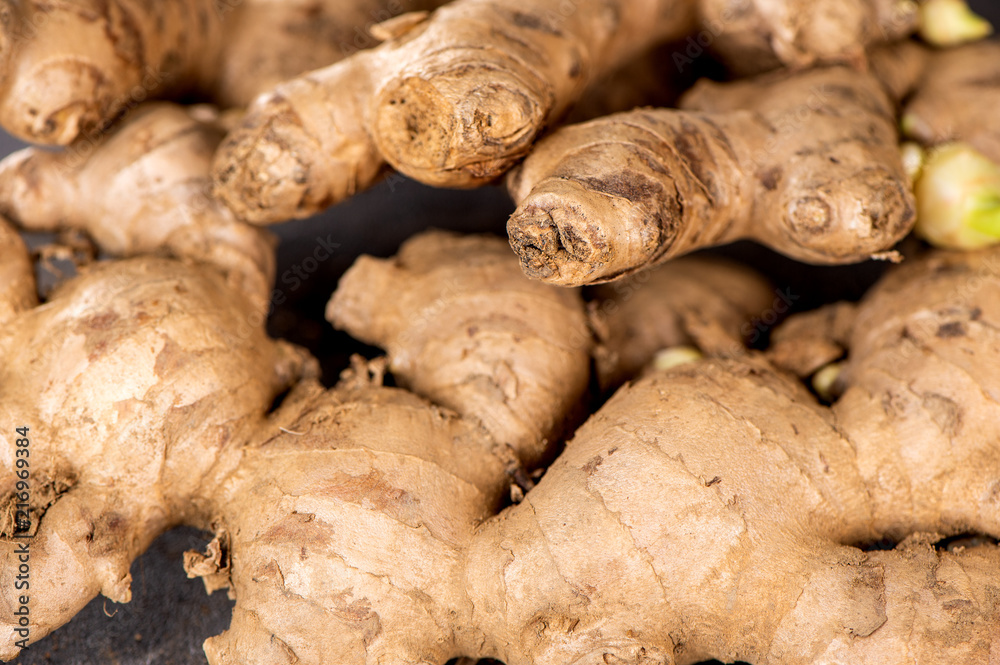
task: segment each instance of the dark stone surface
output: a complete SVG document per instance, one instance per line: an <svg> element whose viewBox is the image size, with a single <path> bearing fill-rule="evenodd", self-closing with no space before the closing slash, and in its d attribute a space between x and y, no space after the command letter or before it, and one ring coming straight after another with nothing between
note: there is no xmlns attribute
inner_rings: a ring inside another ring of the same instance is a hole
<svg viewBox="0 0 1000 665"><path fill-rule="evenodd" d="M31 646L14 662L23 665L95 665L102 663L121 665L204 665L206 661L201 645L205 639L227 629L232 603L223 591L208 596L201 581L187 579L182 567L182 554L187 549L203 550L208 541L198 530L183 528L174 530L158 540L131 568L133 600L129 603L119 605L101 597L94 600L68 624Z"/></svg>

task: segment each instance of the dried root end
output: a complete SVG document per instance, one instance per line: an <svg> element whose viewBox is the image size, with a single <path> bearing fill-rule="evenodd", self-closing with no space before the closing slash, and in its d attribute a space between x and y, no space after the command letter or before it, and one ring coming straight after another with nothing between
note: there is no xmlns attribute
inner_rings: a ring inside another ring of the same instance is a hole
<svg viewBox="0 0 1000 665"><path fill-rule="evenodd" d="M448 187L474 187L487 183L505 172L527 151L544 122L546 110L533 96L531 89L512 74L492 71L472 72L467 70L439 73L430 79L414 76L398 79L383 87L375 103L374 137L379 149L389 163L401 172L427 184Z"/></svg>
<svg viewBox="0 0 1000 665"><path fill-rule="evenodd" d="M50 145L68 145L80 135L94 129L106 118L110 117L118 110L107 97L100 94L104 76L93 65L73 60L55 60L31 71L25 76L18 78L13 89L8 92L4 101L2 124L10 133L28 142Z"/></svg>
<svg viewBox="0 0 1000 665"><path fill-rule="evenodd" d="M520 208L509 219L507 229L511 245L519 257L523 271L530 277L558 285L574 286L601 281L607 270L607 253L605 245L580 232L581 228L589 230L585 219L568 210L559 208L548 211L529 204Z"/></svg>
<svg viewBox="0 0 1000 665"><path fill-rule="evenodd" d="M903 178L879 168L861 170L852 176L835 182L821 192L791 192L785 204L785 225L791 233L789 237L796 245L782 246L781 250L794 258L811 262L834 264L850 262L884 252L901 240L911 229L915 221L915 206L908 182Z"/></svg>
<svg viewBox="0 0 1000 665"><path fill-rule="evenodd" d="M257 224L265 224L307 216L326 206L308 207L316 193L310 191L309 183L317 180L311 172L321 159L320 150L303 126L302 122L281 97L274 97L261 109L250 114L239 128L232 132L220 145L213 168L214 195L225 203L238 218Z"/></svg>

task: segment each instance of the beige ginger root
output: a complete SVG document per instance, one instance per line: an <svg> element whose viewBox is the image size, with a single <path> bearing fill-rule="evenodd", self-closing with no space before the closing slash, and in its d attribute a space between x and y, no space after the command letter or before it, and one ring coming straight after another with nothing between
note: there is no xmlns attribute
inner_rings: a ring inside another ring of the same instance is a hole
<svg viewBox="0 0 1000 665"><path fill-rule="evenodd" d="M934 540L969 531L1000 535L996 506L998 394L996 362L1000 324L1000 252L963 255L936 254L898 269L859 306L843 374L847 392L832 408L822 406L795 380L754 355L686 363L627 385L591 418L524 501L491 518L510 475L509 462L519 427L493 429L474 414L462 418L401 389L380 387L359 368L332 391L303 380L250 439L237 418L222 436L197 436L197 444L219 454L165 458L129 443L134 470L185 469L183 513L218 533L207 556L188 556L189 571L207 576L212 589L229 584L237 600L231 629L205 643L210 663L442 663L459 655L500 658L507 663L692 663L711 657L755 663L982 663L995 656L1000 607L995 591L1000 550L992 544L938 552ZM510 319L490 312L471 330L461 279L454 299L437 287L438 300L414 303L422 265L449 274L447 253L421 258L450 241L431 235L405 249L406 259L359 267L360 275L396 276L403 308L426 331L438 315L481 341L466 348L486 352L482 364L435 345L430 334L390 342L395 368L427 367L420 354L459 361L458 384L488 383L501 347L517 350ZM76 332L77 344L47 344L48 353L105 354L121 326L139 332L162 310L183 317L177 308L138 299L147 316L82 321L59 299L28 316L50 316ZM106 556L108 534L132 527L131 512L140 501L122 499L114 520L80 511L68 535L91 557ZM360 331L370 326L373 339L403 328L377 315L384 302L356 292L359 280L348 277L333 302L349 303ZM527 305L559 311L566 296L537 283L503 310L531 328L550 328ZM207 299L191 270L169 278L168 261L134 260L117 264L166 271L154 282L133 280L130 287L175 294L178 279ZM213 367L179 348L158 366L168 377ZM42 515L38 529L52 529L80 490L80 479ZM297 370L294 362L282 370L258 368L241 386L280 385ZM451 244L465 251L467 266L489 267L503 254L490 249L478 258L464 238ZM855 545L886 538L902 541L893 551L864 551ZM192 406L175 410L186 434L202 412ZM105 374L84 361L74 388ZM153 500L148 525L176 516ZM62 293L107 286L84 276ZM88 447L103 441L90 430L107 421L104 415L85 427ZM262 387L243 412L261 418ZM177 328L161 323L145 334L164 335ZM579 310L569 313L568 330L583 324ZM504 385L490 391L501 401L512 397ZM219 332L227 329L225 308L217 308ZM92 464L76 471L90 478L102 465ZM533 355L537 363L573 350ZM58 565L80 566L80 560L64 556ZM139 400L126 415L149 408Z"/></svg>
<svg viewBox="0 0 1000 665"><path fill-rule="evenodd" d="M66 145L79 136L100 128L131 102L135 103L168 88L183 89L198 80L199 62L212 59L221 35L220 17L215 10L215 3L207 0L119 0L107 3L94 0L57 4L30 0L2 3L4 49L0 82L0 124L10 133L29 142Z"/></svg>
<svg viewBox="0 0 1000 665"><path fill-rule="evenodd" d="M275 270L272 238L269 233L236 220L230 211L211 196L210 163L225 128L208 107L186 109L169 103L153 103L136 110L116 131L88 151L75 148L56 152L29 147L0 161L0 212L25 230L48 231L71 228L86 231L104 251L120 256L134 256L162 252L180 258L210 263L225 273L230 284L239 291L259 310L266 310Z"/></svg>
<svg viewBox="0 0 1000 665"><path fill-rule="evenodd" d="M433 8L435 0L233 0L82 0L72 3L4 0L1 7L4 51L0 69L0 124L9 132L29 142L67 145L79 136L96 137L119 113L147 99L197 92L224 106L245 106L260 92L298 74L337 61L353 51L376 44L365 28L402 11Z"/></svg>
<svg viewBox="0 0 1000 665"><path fill-rule="evenodd" d="M240 520L263 516L267 495L293 484L301 489L318 482L301 500L335 496L348 501L337 519L387 510L384 535L395 538L402 527L424 550L492 513L521 466L543 455L544 441L554 441L567 414L587 387L590 345L579 295L525 280L501 239L454 239L437 234L410 243L404 252L410 269L384 275L390 293L402 293L416 281L427 287L427 299L412 289L401 312L424 322L426 334L411 334L387 315L367 318L391 333L384 338L402 380L410 363L433 368L458 383L428 384L426 389L452 402L463 416L400 389L384 388L357 375L326 391L314 377L315 364L305 353L268 339L248 302L207 266L147 257L94 264L60 287L45 306L20 311L0 326L0 411L5 421L30 427L31 641L37 640L67 621L98 592L120 603L129 600L129 565L162 531L179 524L229 526L236 564L282 543L282 528L263 540L246 541L266 519L244 527ZM14 607L15 467L7 463L0 475L1 606ZM0 658L17 656L18 625L0 616ZM456 324L452 340L465 340L461 355L434 345L434 336ZM231 513L228 503L263 492L260 506L243 515ZM362 292L343 296L357 308L383 306ZM253 601L254 586L274 581L264 573L238 594L244 604ZM0 433L0 454L15 459L14 434ZM530 353L533 373L513 377L508 368L525 366L517 354ZM294 386L277 413L267 414L277 395ZM287 620L297 617L295 603L278 611ZM304 541L294 547L296 558L314 546ZM308 520L285 496L280 505ZM267 662L262 653L248 653L249 662ZM211 565L192 557L192 571ZM335 555L316 549L314 562ZM416 595L410 605L418 614L423 601ZM579 345L563 341L574 330ZM417 483L410 493L392 488ZM501 309L489 308L490 291ZM433 287L435 269L444 284ZM316 438L303 435L315 424ZM510 417L491 418L508 408Z"/></svg>
<svg viewBox="0 0 1000 665"><path fill-rule="evenodd" d="M569 6L559 0L458 0L439 9L423 22L377 48L357 54L337 64L282 84L252 105L245 120L225 141L216 160L217 193L240 217L263 223L310 215L370 185L384 167L384 159L403 172L431 185L471 186L491 180L526 153L538 131L564 112L588 82L659 40L685 34L695 22L693 3L686 0L645 0L638 2L583 0Z"/></svg>
<svg viewBox="0 0 1000 665"><path fill-rule="evenodd" d="M212 665L248 662L287 663L442 663L458 655L498 658L509 665L624 662L686 665L710 658L763 664L952 662L983 663L996 656L1000 603L995 592L1000 549L993 545L937 550L934 541L969 531L1000 535L996 506L998 395L996 363L1000 325L1000 254L938 255L904 266L860 305L843 374L847 392L832 408L819 405L798 381L754 355L690 362L623 387L577 434L524 501L487 520L482 479L501 470L491 459L475 479L440 460L458 465L469 445L459 431L419 452L427 427L415 414L406 421L407 437L394 436L395 422L329 439L322 424L353 422L342 405L296 420L225 486L214 554L231 547L232 557L211 557L231 580L237 601L231 629L205 644ZM901 541L892 551L866 551L856 546L886 538ZM372 455L367 440L386 441L385 453ZM342 460L337 472L317 468L330 458Z"/></svg>
<svg viewBox="0 0 1000 665"><path fill-rule="evenodd" d="M700 5L704 23L712 35L705 37L712 49L732 71L745 75L759 73L785 65L799 70L816 64L848 61L863 62L866 49L883 42L895 41L913 32L918 26L921 18L917 2L910 0L865 0L861 1L821 0L806 5L778 0L703 0Z"/></svg>
<svg viewBox="0 0 1000 665"><path fill-rule="evenodd" d="M511 243L529 276L566 286L612 280L696 249L750 237L796 259L816 263L850 263L883 253L911 229L915 216L910 184L899 157L893 104L874 78L840 66L797 73L780 73L728 84L700 83L682 99L683 110L638 110L560 129L543 140L507 182L518 207L507 224Z"/></svg>
<svg viewBox="0 0 1000 665"><path fill-rule="evenodd" d="M30 543L30 638L35 641L66 622L99 592L118 603L130 600L130 564L159 534L198 515L200 485L226 468L224 458L234 455L234 445L261 426L268 404L290 383L303 359L284 345L271 343L260 329L248 325L254 312L214 271L165 259L145 258L93 264L80 276L58 288L48 303L5 320L0 332L0 415L8 428L0 434L0 449L6 461L0 474L1 606L9 608L0 619L0 658L9 660L18 654L15 642L28 636L11 617L15 607L16 543ZM15 426L29 428L29 540L14 540L15 522Z"/></svg>
<svg viewBox="0 0 1000 665"><path fill-rule="evenodd" d="M590 355L591 339L585 320L573 314L580 306L580 295L574 291L542 289L519 273L504 242L475 236L462 237L442 232L426 232L406 243L392 261L361 257L344 276L327 309L327 319L361 341L386 349L390 360L389 368L405 387L443 406L475 417L498 443L514 449L521 464L534 467L548 451L546 437L562 428L560 419L570 412L588 379L580 369Z"/></svg>
<svg viewBox="0 0 1000 665"><path fill-rule="evenodd" d="M996 163L1000 163L1000 133L996 121L996 109L1000 101L1000 42L984 41L969 45L933 52L914 95L906 104L902 123L905 134L927 146L959 141L969 144Z"/></svg>
<svg viewBox="0 0 1000 665"><path fill-rule="evenodd" d="M559 119L584 91L587 84L614 70L631 56L656 43L696 32L699 12L709 5L719 16L720 44L730 26L742 29L722 2L686 0L573 0L455 0L388 43L283 84L255 102L244 121L220 148L215 170L218 195L241 217L263 224L308 216L370 185L383 170L385 163L425 184L466 188L493 180L526 154L538 134ZM802 48L820 47L815 57L786 51L795 65L814 59L848 60L856 45L898 33L872 30L871 18L882 13L866 0L823 2L825 13L784 1L751 3L758 24L777 22L790 26L776 34L775 44L800 29ZM807 38L836 24L838 40ZM900 34L913 27L909 20L894 24ZM742 50L741 38L733 36L735 49ZM830 16L848 17L842 26Z"/></svg>

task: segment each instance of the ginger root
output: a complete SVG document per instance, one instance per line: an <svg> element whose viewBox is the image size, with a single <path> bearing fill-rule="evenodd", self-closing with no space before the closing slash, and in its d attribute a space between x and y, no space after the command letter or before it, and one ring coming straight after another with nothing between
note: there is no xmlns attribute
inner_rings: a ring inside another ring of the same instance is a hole
<svg viewBox="0 0 1000 665"><path fill-rule="evenodd" d="M376 44L365 28L402 9L396 0L117 0L110 2L83 0L72 3L51 3L30 0L3 3L4 62L0 68L0 125L15 136L34 143L67 145L79 136L98 137L118 114L150 98L162 98L197 92L224 106L245 106L262 91L298 74L333 63L358 49ZM411 9L430 9L437 3L433 0L408 3Z"/></svg>
<svg viewBox="0 0 1000 665"><path fill-rule="evenodd" d="M837 333L849 354L840 375L846 391L832 407L821 406L798 381L753 352L680 364L627 384L582 427L539 482L517 505L495 512L518 467L541 449L518 409L538 409L556 429L586 370L587 349L553 333L582 328L583 312L571 292L524 280L499 242L431 234L411 242L394 261L363 260L338 288L329 315L362 337L385 344L401 381L454 402L457 412L430 403L407 390L380 386L381 367L357 365L330 391L311 378L308 357L270 342L258 331L232 338L247 310L224 293L221 279L167 260L138 259L96 266L60 290L50 304L21 313L0 332L5 373L33 363L37 382L76 366L73 381L45 392L2 380L0 407L8 420L29 412L37 430L39 487L49 487L31 546L39 579L74 582L72 601L41 585L32 636L55 627L98 590L127 599L127 562L169 523L192 523L217 532L208 554L187 556L189 572L206 576L209 589L229 585L236 601L231 627L205 644L210 663L441 663L458 656L499 658L507 663L693 663L707 658L788 664L841 661L859 663L986 662L995 652L1000 603L994 592L1000 549L989 542L950 551L934 547L941 538L969 532L1000 536L997 506L999 380L993 366L1000 343L1000 250L963 255L936 253L898 268L857 307L850 335ZM503 367L521 367L521 349L549 369L519 374L513 385ZM109 386L110 363L128 363L130 382ZM887 539L900 542L894 550L868 552L858 546ZM299 379L276 411L265 413L275 393ZM491 284L501 309L480 307ZM13 588L7 564L0 573L0 594ZM2 656L16 656L8 623ZM96 314L84 306L94 301L108 307ZM59 556L71 546L84 555Z"/></svg>
<svg viewBox="0 0 1000 665"><path fill-rule="evenodd" d="M362 256L344 276L326 311L329 321L361 341L386 349L390 360L389 368L401 384L436 403L477 420L498 443L513 447L522 465L535 466L549 450L547 436L560 430L588 380L587 366L592 340L580 307L580 294L570 290L544 289L520 275L504 242L477 236L462 237L443 232L426 232L405 243L392 261Z"/></svg>
<svg viewBox="0 0 1000 665"><path fill-rule="evenodd" d="M0 218L0 324L17 314L36 305L37 297L33 264L30 259L23 241L16 231L4 220Z"/></svg>
<svg viewBox="0 0 1000 665"><path fill-rule="evenodd" d="M373 401L362 413L382 409L382 419L352 419L341 404L301 418L265 445L226 488L217 530L233 552L227 563L237 601L231 629L205 643L212 665L245 662L315 663L440 662L459 656L498 658L506 663L693 663L709 658L758 664L986 662L995 651L1000 603L994 592L1000 548L987 544L949 551L933 546L942 538L970 531L999 535L997 504L997 375L992 369L1000 340L1000 252L965 255L936 254L898 269L859 306L842 375L848 391L833 407L820 406L799 382L754 354L689 362L625 386L580 429L539 483L517 504L490 518L484 478L502 471L488 456L475 481L461 465L475 451L461 430L437 440L415 406L399 438L396 409ZM323 422L370 423L332 439L324 433ZM892 551L866 551L858 546L886 539L900 542ZM341 459L337 472L318 468L328 459Z"/></svg>
<svg viewBox="0 0 1000 665"><path fill-rule="evenodd" d="M915 218L913 198L898 152L894 105L874 78L840 66L797 73L783 73L728 84L700 83L681 100L684 110L638 110L560 129L542 141L507 182L518 207L507 224L511 243L527 275L566 286L613 280L690 251L743 238L754 238L793 258L816 263L850 263L883 253L910 230Z"/></svg>
<svg viewBox="0 0 1000 665"><path fill-rule="evenodd" d="M700 4L704 24L711 33L711 49L731 70L743 75L760 73L784 65L796 69L803 69L816 64L842 62L864 62L865 49L883 42L894 42L917 30L921 18L917 3L909 0L818 0L805 5L775 0L703 0Z"/></svg>
<svg viewBox="0 0 1000 665"><path fill-rule="evenodd" d="M166 103L152 103L129 115L116 131L93 146L77 146L58 152L29 147L0 161L0 213L26 230L39 231L78 229L87 232L103 251L120 256L136 256L162 252L176 257L212 264L227 276L227 281L259 310L266 311L276 268L271 234L237 220L228 209L212 197L209 172L212 156L225 131L217 115L207 107L181 107Z"/></svg>
<svg viewBox="0 0 1000 665"><path fill-rule="evenodd" d="M257 554L296 541L295 523L307 529L348 519L360 545L365 528L381 528L387 555L396 536L425 552L493 512L522 468L545 454L587 386L590 351L583 305L578 294L525 280L501 239L453 239L439 234L411 242L404 251L406 266L382 272L388 293L401 293L418 281L426 293L411 289L399 314L416 316L431 331L450 330L462 353L434 346L434 336L412 335L357 284L343 286L342 303L382 338L402 379L410 362L430 364L439 376L465 380L459 386L415 380L415 389L442 395L457 411L433 405L407 390L383 387L357 369L329 391L317 382L315 363L305 352L265 337L262 316L210 266L146 257L92 264L60 287L46 305L14 312L0 327L0 414L5 422L30 427L31 641L37 640L67 621L98 592L120 603L130 599L129 565L158 535L179 523L226 531L226 544L214 552L233 556L232 573L240 603L233 624L237 627L255 592L277 580L258 570ZM14 607L16 474L13 462L0 469L1 606ZM0 659L18 655L18 624L0 616ZM332 498L345 504L309 526L308 502ZM296 620L296 603L254 613L252 620ZM207 560L189 556L190 569L211 576L214 589L229 582ZM0 455L15 460L15 434L0 431ZM23 246L4 241L0 254L26 262ZM346 591L331 601L349 615L358 609ZM312 562L351 562L321 547ZM408 602L416 623L425 600L417 594ZM307 557L316 539L294 545L295 557ZM511 374L525 365L521 353L532 359L532 373ZM252 511L232 510L246 500L260 501ZM578 331L578 345L562 341L567 331ZM257 539L255 529L272 527L270 537ZM288 395L273 414L268 410L285 391ZM20 302L18 293L0 303ZM361 269L379 275L377 265Z"/></svg>
<svg viewBox="0 0 1000 665"><path fill-rule="evenodd" d="M315 419L296 424L301 440L283 434L265 464L253 467L225 503L252 556L232 557L237 606L231 630L207 643L211 662L443 662L458 655L499 658L506 663L693 663L708 658L764 664L849 663L986 662L995 651L1000 604L994 592L1000 549L989 544L948 551L933 547L943 537L972 530L998 536L996 423L1000 421L995 360L1000 326L1000 254L936 255L897 270L860 305L844 373L848 392L831 408L820 406L801 384L754 355L684 364L625 386L586 423L524 501L481 523L481 503L454 490L428 496L400 461L363 459L349 477L326 478L315 470L322 449L349 459L362 437L322 444ZM900 541L893 551L865 551L857 546L887 538ZM440 460L437 446L423 454L406 447L406 459ZM440 495L450 497L458 521L444 519ZM252 516L242 506L251 499L260 510Z"/></svg>
<svg viewBox="0 0 1000 665"><path fill-rule="evenodd" d="M860 57L860 44L893 38L914 28L914 20L899 20L886 30L873 29L893 1L824 0L822 13L789 1L751 3L738 18L719 0L646 0L639 2L602 0L455 0L387 43L281 85L254 102L241 126L223 142L215 167L216 192L238 216L262 224L310 215L372 184L387 164L416 180L436 186L473 187L495 179L525 155L540 132L555 123L584 92L587 83L607 75L633 55L657 43L697 32L700 12L709 14L708 24L718 44L731 43L733 52L757 54L760 45L746 43L742 35L746 18L761 35L774 35L779 60L799 66L816 61L854 61ZM786 40L796 43L796 49L782 47ZM823 40L811 37L823 31Z"/></svg>
<svg viewBox="0 0 1000 665"><path fill-rule="evenodd" d="M967 143L996 163L1000 163L1000 132L997 128L995 112L1000 99L1000 42L984 41L960 47L934 52L928 59L926 68L913 96L905 106L902 123L905 134L926 146L933 146L956 141Z"/></svg>
<svg viewBox="0 0 1000 665"><path fill-rule="evenodd" d="M229 289L221 276L205 267L148 257L88 265L81 275L62 285L44 306L23 310L0 327L0 416L7 427L0 434L0 452L7 461L0 472L1 606L15 608L16 543L30 546L31 641L64 624L99 592L118 603L130 600L130 564L159 534L180 523L192 523L206 497L200 488L238 452L236 444L262 425L269 403L290 384L305 361L298 352L267 339L244 298ZM15 540L15 427L29 427L30 540ZM0 659L17 656L18 624L7 611L0 619Z"/></svg>
<svg viewBox="0 0 1000 665"><path fill-rule="evenodd" d="M252 105L242 125L225 140L215 163L216 193L242 218L263 223L310 215L370 185L383 169L385 159L401 171L431 185L474 187L494 178L527 152L537 132L564 112L582 92L587 81L615 67L654 42L686 33L694 23L694 6L686 0L646 0L638 2L579 0L568 10L561 0L456 0L383 45L280 85ZM650 22L650 16L670 17Z"/></svg>

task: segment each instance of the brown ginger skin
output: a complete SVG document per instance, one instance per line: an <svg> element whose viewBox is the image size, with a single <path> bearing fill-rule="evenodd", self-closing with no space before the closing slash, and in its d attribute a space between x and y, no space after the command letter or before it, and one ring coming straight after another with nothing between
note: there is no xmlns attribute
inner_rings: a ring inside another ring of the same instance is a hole
<svg viewBox="0 0 1000 665"><path fill-rule="evenodd" d="M388 161L393 167L428 184L466 188L490 181L526 153L538 131L561 115L589 82L657 41L687 33L695 20L693 3L686 0L645 0L637 2L581 0L570 13L561 13L558 0L462 0L449 4L381 46L279 86L252 106L241 127L234 131L219 150L215 172L218 195L241 217L262 223L307 216L369 186Z"/></svg>
<svg viewBox="0 0 1000 665"><path fill-rule="evenodd" d="M868 55L868 63L871 73L877 78L891 98L898 102L907 98L921 81L932 54L931 49L914 40L905 40L873 49Z"/></svg>
<svg viewBox="0 0 1000 665"><path fill-rule="evenodd" d="M822 368L842 358L845 354L855 322L857 308L853 303L839 302L812 311L799 314L779 327L771 337L767 355L769 361L775 366L792 373L801 378L806 378Z"/></svg>
<svg viewBox="0 0 1000 665"><path fill-rule="evenodd" d="M393 260L363 257L345 274L327 311L332 322L363 340L386 348L395 378L414 391L456 411L435 407L409 393L350 375L332 392L307 385L291 396L277 418L287 423L256 448L250 448L231 482L220 487L214 523L221 549L234 552L233 557L190 558L189 570L231 586L237 601L230 630L204 643L210 663L355 661L442 662L460 654L449 635L468 623L453 609L462 604L462 592L451 583L460 572L461 548L473 527L496 512L499 500L520 467L536 464L586 386L590 342L579 294L524 280L502 240L431 232L408 241ZM331 582L318 597L306 582L321 571ZM383 626L405 626L406 640L382 639ZM425 552L417 563L401 558L404 552Z"/></svg>
<svg viewBox="0 0 1000 665"><path fill-rule="evenodd" d="M0 123L9 133L30 142L63 145L99 129L123 109L152 95L191 86L198 81L199 62L213 61L221 35L221 20L209 0L179 0L98 2L94 0L54 5L36 0L21 2L6 0L2 4L4 45L0 79Z"/></svg>
<svg viewBox="0 0 1000 665"><path fill-rule="evenodd" d="M390 359L389 368L403 385L441 405L475 418L499 444L511 447L521 465L535 466L548 451L545 438L563 427L559 418L569 413L588 380L585 368L592 342L585 318L580 315L580 295L573 291L544 288L522 277L504 244L491 237L459 236L443 232L426 232L406 243L392 261L361 257L344 276L326 311L330 322L362 341L385 348ZM502 312L487 326L480 321L491 311ZM538 364L535 359L545 357L547 362Z"/></svg>
<svg viewBox="0 0 1000 665"><path fill-rule="evenodd" d="M248 106L258 95L289 79L336 62L358 51L373 47L381 40L376 25L390 20L402 11L418 13L436 8L443 0L256 0L228 1L234 7L223 14L223 33L218 67L209 85L212 101L225 108Z"/></svg>
<svg viewBox="0 0 1000 665"><path fill-rule="evenodd" d="M301 73L330 64L357 50L377 43L366 29L404 8L398 0L286 0L116 0L108 3L89 0L67 4L5 0L0 6L4 16L2 31L5 45L0 66L0 124L13 135L34 143L67 145L80 136L97 139L116 116L149 98L167 98L184 93L199 93L225 107L245 107L258 93ZM436 0L422 0L406 5L409 10L435 7ZM266 39L267 49L259 46Z"/></svg>
<svg viewBox="0 0 1000 665"><path fill-rule="evenodd" d="M783 65L801 70L820 63L847 62L864 63L866 49L880 43L895 41L911 33L919 26L919 12L917 3L894 0L817 0L806 5L780 0L703 0L700 4L704 24L712 34L710 47L731 71L745 76L775 69Z"/></svg>
<svg viewBox="0 0 1000 665"><path fill-rule="evenodd" d="M525 155L540 132L558 121L592 82L610 73L635 54L661 41L689 36L699 29L699 12L713 21L716 44L731 43L733 51L757 56L758 44L743 44L742 26L718 0L643 0L639 2L593 0L460 0L450 3L380 47L282 84L253 104L241 127L224 142L214 168L218 194L240 216L262 224L311 215L372 184L387 163L412 178L435 186L472 187L495 179ZM756 26L777 22L775 46L790 38L800 50L782 49L778 59L798 67L817 61L857 61L862 45L903 34L913 27L912 21L898 21L889 32L872 28L882 18L881 2L828 0L821 3L827 11L816 14L793 2L760 0L751 4ZM813 40L811 36L831 29L837 27L836 39Z"/></svg>
<svg viewBox="0 0 1000 665"><path fill-rule="evenodd" d="M750 237L791 257L813 263L846 263L859 261L888 250L911 229L915 215L912 193L898 154L894 105L874 78L839 66L798 73L777 73L762 78L726 84L700 83L682 99L683 110L638 110L560 129L542 141L507 183L518 207L507 224L511 243L527 275L565 286L612 280L696 249Z"/></svg>
<svg viewBox="0 0 1000 665"><path fill-rule="evenodd" d="M844 373L847 392L832 408L822 406L794 379L755 355L691 363L644 378L620 390L582 429L523 502L489 518L508 482L508 451L473 410L468 418L356 374L328 392L307 378L243 445L235 435L210 474L184 476L190 484L203 479L187 506L196 524L213 524L219 536L208 557L189 557L189 570L208 575L213 588L230 583L238 601L230 630L205 644L211 663L442 662L459 655L500 658L507 663L692 663L708 658L766 663L987 662L994 654L1000 610L994 589L1000 549L988 545L941 553L930 545L937 538L971 531L1000 536L996 506L998 394L996 361L1000 316L1000 251L963 255L935 254L900 268L860 304ZM420 266L493 264L492 251L485 258L406 260L384 266L404 295ZM392 365L407 368L406 358L434 350L432 337L415 335L406 344L397 339ZM461 322L444 298L401 310L414 316ZM536 317L521 310L538 296L519 289L508 310L531 327ZM893 551L866 552L853 546L884 537L904 541ZM490 314L479 325L495 327L500 348L511 327L505 316ZM378 311L381 302L340 292L336 299ZM362 311L358 323L377 331L398 328ZM62 498L42 516L39 529L51 528ZM422 242L429 252L445 243L431 235ZM198 437L200 445L222 445L216 437ZM497 357L484 333L485 358ZM205 368L189 357L182 369ZM85 350L90 334L76 333ZM141 330L146 318L127 319Z"/></svg>
<svg viewBox="0 0 1000 665"><path fill-rule="evenodd" d="M16 562L14 533L15 427L30 428L30 558L31 640L38 640L70 618L100 592L117 603L130 600L130 564L157 536L177 524L192 523L205 496L198 494L205 480L224 467L233 446L259 427L272 400L294 377L304 358L284 345L271 343L260 328L248 324L254 313L243 298L228 289L222 277L203 267L150 257L91 265L78 277L59 288L45 306L26 310L4 322L0 335L0 413L9 427L0 437L4 455L10 459L0 476L2 559L0 605L8 609L0 620L0 658L9 659L17 655L15 625L7 621L14 609Z"/></svg>
<svg viewBox="0 0 1000 665"><path fill-rule="evenodd" d="M407 300L435 334L458 321L470 342L461 358L433 349L433 337L405 334L384 338L403 379L408 361L454 365L453 377L467 377L468 388L427 387L455 403L463 416L404 391L353 376L327 391L316 381L314 362L303 352L267 338L249 300L230 288L210 266L147 257L95 264L57 290L47 305L17 312L0 327L0 414L31 428L32 642L66 622L98 592L121 603L129 600L129 564L163 531L178 524L229 530L234 555L233 578L242 581L240 563L283 546L281 527L264 542L252 538L254 531L281 519L302 520L310 500L347 500L341 518L359 510L374 517L387 537L402 537L377 515L404 522L415 546L427 536L453 541L463 529L493 512L520 466L542 455L545 441L554 441L567 414L588 385L589 350L584 311L578 294L526 281L500 239L451 239L437 234L409 245L410 270L394 276L389 293L403 292L410 281L423 281L432 297L421 303L415 291ZM2 557L0 605L14 608L14 467L11 463L0 479ZM524 364L516 358L522 343L534 353L543 348L551 357L512 384L503 367ZM455 316L451 309L465 297L486 303L490 287L497 301L512 307L511 317L480 306ZM16 625L0 618L0 658L18 655ZM435 290L426 270L451 263L441 278L454 280L459 302L448 304L448 283ZM233 625L242 626L241 612L253 599L253 585L270 585L274 579L253 571ZM189 557L191 569L228 579L198 557ZM577 347L563 344L561 334L578 329L584 339ZM14 460L14 439L5 432L0 452ZM519 408L545 415L553 430L542 430L538 419L519 413ZM294 387L278 412L267 414L277 395ZM234 508L255 496L261 501L249 514ZM341 596L348 615L358 609L348 593ZM488 415L510 407L511 418L489 420ZM0 254L10 256L23 248L4 242ZM409 493L396 490L406 480L421 483ZM410 606L417 613L425 601L417 595ZM0 305L19 301L24 294L10 294ZM331 549L309 563L339 556ZM285 620L297 616L287 607L278 613ZM316 440L302 437L312 422ZM291 495L310 488L299 504Z"/></svg>
<svg viewBox="0 0 1000 665"><path fill-rule="evenodd" d="M623 388L586 423L524 501L482 522L491 496L480 483L503 466L490 458L477 476L456 464L475 444L458 422L448 437L415 452L427 429L427 412L414 409L406 421L408 437L392 436L399 401L375 425L377 452L352 428L332 440L323 434L321 422L353 422L342 405L332 404L277 433L223 494L220 540L233 543L228 573L238 600L232 628L205 644L212 665L246 662L297 663L444 662L459 655L497 658L510 665L613 662L689 664L711 658L754 663L983 663L995 656L1000 607L995 591L1000 549L992 544L944 552L932 547L939 538L969 531L1000 535L996 505L998 393L995 363L1000 319L1000 252L967 255L936 254L902 267L860 305L844 373L848 391L832 408L821 406L796 379L775 369L761 355L699 361L647 376ZM340 457L351 469L332 476L315 468L328 457ZM855 546L885 538L901 541L895 550L867 552Z"/></svg>
<svg viewBox="0 0 1000 665"><path fill-rule="evenodd" d="M995 41L984 41L964 46L937 51L932 54L916 91L904 109L903 126L906 133L926 146L932 146L953 141L961 141L970 145L996 163L1000 163L1000 131L997 127L996 110L1000 100L1000 44Z"/></svg>
<svg viewBox="0 0 1000 665"><path fill-rule="evenodd" d="M268 232L237 220L230 211L211 196L210 166L212 156L224 133L221 121L209 107L189 109L167 103L150 103L128 116L115 132L86 150L79 146L60 152L28 147L0 161L0 213L27 231L78 229L87 232L103 250L119 257L160 253L211 264L227 275L227 281L260 311L266 311L275 270L274 241Z"/></svg>

